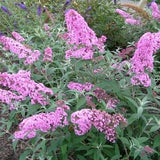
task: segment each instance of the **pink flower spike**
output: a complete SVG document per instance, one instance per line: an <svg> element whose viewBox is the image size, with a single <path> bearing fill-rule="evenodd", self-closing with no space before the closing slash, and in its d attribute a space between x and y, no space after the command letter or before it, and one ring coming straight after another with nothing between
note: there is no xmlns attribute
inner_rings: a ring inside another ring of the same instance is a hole
<svg viewBox="0 0 160 160"><path fill-rule="evenodd" d="M20 34L16 32L12 32L12 35L17 41L22 42L26 40L20 35Z"/></svg>
<svg viewBox="0 0 160 160"><path fill-rule="evenodd" d="M156 2L152 2L151 4L152 12L152 17L158 21L160 21L160 11L158 5L157 6Z"/></svg>
<svg viewBox="0 0 160 160"><path fill-rule="evenodd" d="M68 123L67 118L68 116L64 109L61 107L57 107L56 111L55 112L45 113L40 113L36 115L34 115L23 120L19 125L19 131L16 131L14 134L15 139L28 139L32 138L36 136L36 131L40 130L40 131L45 133L49 131L50 130L54 131L57 127L64 127L69 124Z"/></svg>
<svg viewBox="0 0 160 160"><path fill-rule="evenodd" d="M46 62L47 61L52 62L53 60L52 59L53 53L51 48L49 47L45 49L44 54L43 61Z"/></svg>
<svg viewBox="0 0 160 160"><path fill-rule="evenodd" d="M72 112L71 118L71 122L75 125L74 128L75 134L80 135L78 136L83 135L89 131L91 129L92 125L99 131L105 134L106 139L111 142L114 143L116 138L116 133L115 128L121 123L122 123L126 124L127 122L125 118L120 114L116 114L112 115L109 114L104 111L102 111L95 109L82 109L73 113Z"/></svg>
<svg viewBox="0 0 160 160"><path fill-rule="evenodd" d="M140 23L140 21L133 18L128 18L124 21L128 24L135 25L139 25Z"/></svg>
<svg viewBox="0 0 160 160"><path fill-rule="evenodd" d="M106 41L106 37L104 36L100 37L102 38L97 38L95 33L88 25L84 19L79 13L72 9L70 9L65 15L65 19L67 27L68 33L64 34L65 41L66 39L69 46L69 50L66 51L66 55L65 57L66 59L75 58L81 58L84 60L89 60L93 58L93 54L94 48L93 46L96 46L99 50L99 52L103 52L104 50L104 42Z"/></svg>
<svg viewBox="0 0 160 160"><path fill-rule="evenodd" d="M52 89L46 87L41 83L37 83L30 78L31 74L32 73L25 71L21 70L16 74L9 74L5 72L6 73L0 73L0 84L4 86L9 88L11 90L17 92L18 95L20 95L25 98L25 97L29 96L32 104L38 103L42 105L47 105L48 103L48 95L53 95L53 93ZM14 94L14 98L12 94L13 99L15 99L15 95ZM46 97L43 95L46 94ZM10 103L9 101L7 104Z"/></svg>
<svg viewBox="0 0 160 160"><path fill-rule="evenodd" d="M126 12L120 9L116 9L116 12L122 16L122 17L126 19L127 18L131 18L133 17Z"/></svg>
<svg viewBox="0 0 160 160"><path fill-rule="evenodd" d="M153 154L154 153L154 149L153 149L147 145L148 146L144 146L143 150L148 154Z"/></svg>

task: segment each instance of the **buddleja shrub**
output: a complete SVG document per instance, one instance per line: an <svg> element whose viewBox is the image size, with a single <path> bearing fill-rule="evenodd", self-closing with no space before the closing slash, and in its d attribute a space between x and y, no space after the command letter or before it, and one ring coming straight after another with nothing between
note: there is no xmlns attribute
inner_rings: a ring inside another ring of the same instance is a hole
<svg viewBox="0 0 160 160"><path fill-rule="evenodd" d="M65 13L66 28L59 21L55 21L53 26L46 24L43 26L39 26L39 30L31 35L27 32L23 38L18 32L12 32L13 37L9 37L4 34L0 37L0 43L2 55L1 60L6 64L7 70L3 70L0 74L1 94L0 98L3 105L3 113L8 112L9 116L8 119L3 119L1 129L3 130L2 134L10 132L11 125L17 129L12 133L13 147L16 148L17 143L21 142L25 143L24 153L19 158L20 160L25 159L41 159L45 160L60 159L64 160L71 159L78 159L82 160L89 159L99 160L108 159L157 159L159 156L159 130L160 126L159 121L159 91L158 82L153 65L153 56L159 49L159 39L160 33L145 33L139 40L137 45L130 48L130 52L123 51L117 54L113 54L108 50L104 49L104 42L108 39L104 36L97 38L95 33L87 24L79 13L72 9ZM33 37L34 41L31 48L28 43L32 39L29 37Z"/></svg>

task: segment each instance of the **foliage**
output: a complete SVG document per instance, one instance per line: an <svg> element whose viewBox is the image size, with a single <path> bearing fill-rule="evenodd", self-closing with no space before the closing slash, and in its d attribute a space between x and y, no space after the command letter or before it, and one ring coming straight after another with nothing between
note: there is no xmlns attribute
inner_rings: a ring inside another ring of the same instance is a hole
<svg viewBox="0 0 160 160"><path fill-rule="evenodd" d="M158 159L160 156L159 134L160 130L160 121L159 117L160 111L160 101L159 72L159 61L158 56L155 56L155 67L153 71L150 75L152 82L151 86L147 87L141 86L133 86L130 81L131 75L128 74L131 68L130 64L128 63L118 69L113 66L119 65L124 59L116 54L120 51L111 52L108 48L115 49L115 46L126 47L128 42L132 42L130 46L141 37L142 34L148 31L155 32L156 28L157 22L153 21L147 22L140 30L140 26L132 26L126 25L121 17L115 13L116 6L102 0L100 5L98 0L94 1L88 1L82 2L72 1L70 5L76 9L84 16L92 29L100 36L103 34L108 38L106 50L101 54L95 46L94 55L94 59L90 60L83 60L74 58L65 60L65 52L69 47L64 39L62 38L67 29L65 24L62 10L65 2L59 2L55 1L55 10L54 21L49 20L48 24L51 29L47 32L44 28L44 22L48 16L45 12L38 16L37 13L38 1L35 6L30 1L26 1L26 5L30 12L28 13L24 10L13 5L12 10L10 8L12 2L5 2L0 4L5 6L12 11L12 17L0 11L4 15L4 19L1 19L1 31L6 35L10 37L13 30L19 32L26 40L21 43L34 50L38 50L42 53L37 61L30 65L24 65L24 59L19 59L18 56L9 51L4 51L4 47L0 42L1 64L1 73L15 74L20 70L31 71L31 79L38 83L42 83L53 91L54 95L49 97L49 105L32 104L29 97L23 101L18 103L17 108L13 110L9 110L9 105L1 104L3 113L8 113L8 117L1 119L2 126L0 128L2 130L1 135L11 132L11 127L17 127L22 120L35 114L43 113L54 112L59 104L57 102L62 102L70 107L70 110L66 111L68 115L69 126L59 127L54 131L50 129L47 133L37 130L37 136L28 140L15 140L12 132L11 137L13 140L13 147L16 152L16 147L19 142L25 143L26 148L19 158L21 160L37 159L42 160L64 160L71 159L84 160L88 159L99 160L116 160L121 159L141 160ZM122 124L116 128L117 135L115 144L106 140L104 134L99 131L94 127L84 135L79 136L74 133L74 125L70 119L72 113L85 108L92 108L87 104L86 96L92 96L97 109L103 111L112 115L116 113L121 113L127 120L129 124ZM98 100L93 92L96 87L101 88L108 94L118 100L117 108L107 108L104 99ZM73 90L69 90L67 86L72 81L82 83L89 82L95 85L89 92L81 92ZM51 47L53 51L52 62L43 62L44 51L46 47ZM49 9L52 9L49 4L54 2L48 1L46 5ZM86 9L90 6L93 8L85 14ZM96 73L93 71L100 68L103 69ZM10 89L6 87L1 85L1 89ZM12 23L17 20L16 28ZM129 55L125 60L129 60L132 55ZM26 16L30 20L26 24ZM90 17L85 17L89 13ZM6 31L9 26L9 32Z"/></svg>

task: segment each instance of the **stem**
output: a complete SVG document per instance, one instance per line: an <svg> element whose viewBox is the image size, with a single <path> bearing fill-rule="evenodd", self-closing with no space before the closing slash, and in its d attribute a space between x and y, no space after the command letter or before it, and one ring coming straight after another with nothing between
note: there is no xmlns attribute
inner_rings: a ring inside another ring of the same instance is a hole
<svg viewBox="0 0 160 160"><path fill-rule="evenodd" d="M126 145L122 142L122 143L124 147L125 152L128 160L129 160L129 156L130 157L127 151Z"/></svg>
<svg viewBox="0 0 160 160"><path fill-rule="evenodd" d="M150 123L152 120L152 119L151 117L143 129L139 136L140 138L144 132L146 128Z"/></svg>

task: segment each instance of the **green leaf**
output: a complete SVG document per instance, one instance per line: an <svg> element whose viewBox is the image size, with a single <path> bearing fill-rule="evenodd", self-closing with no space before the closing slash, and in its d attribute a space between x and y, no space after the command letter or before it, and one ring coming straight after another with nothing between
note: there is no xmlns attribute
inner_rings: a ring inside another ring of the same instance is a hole
<svg viewBox="0 0 160 160"><path fill-rule="evenodd" d="M49 68L47 68L47 76L48 76L54 73L56 69L53 67Z"/></svg>
<svg viewBox="0 0 160 160"><path fill-rule="evenodd" d="M80 155L77 155L78 160L87 160L87 159Z"/></svg>
<svg viewBox="0 0 160 160"><path fill-rule="evenodd" d="M150 129L149 133L150 131L150 133L153 132L157 131L160 127L160 126L154 126Z"/></svg>
<svg viewBox="0 0 160 160"><path fill-rule="evenodd" d="M130 118L128 120L129 126L131 124L139 118L137 115L138 114L132 114Z"/></svg>
<svg viewBox="0 0 160 160"><path fill-rule="evenodd" d="M85 155L85 156L89 155L93 155L96 151L95 149L91 149L89 150L88 150L86 154Z"/></svg>
<svg viewBox="0 0 160 160"><path fill-rule="evenodd" d="M28 154L29 155L31 152L31 150L25 150L20 156L19 160L25 160Z"/></svg>
<svg viewBox="0 0 160 160"><path fill-rule="evenodd" d="M95 160L99 160L100 156L99 158L99 153L100 152L96 151L94 153L93 159Z"/></svg>
<svg viewBox="0 0 160 160"><path fill-rule="evenodd" d="M113 156L111 160L119 160L121 157L121 155L117 155Z"/></svg>
<svg viewBox="0 0 160 160"><path fill-rule="evenodd" d="M136 138L132 137L131 137L133 145L134 145L138 147L140 147L140 143L139 142Z"/></svg>
<svg viewBox="0 0 160 160"><path fill-rule="evenodd" d="M134 153L134 159L136 159L139 154L140 156L140 151L138 150L137 149Z"/></svg>
<svg viewBox="0 0 160 160"><path fill-rule="evenodd" d="M153 148L159 147L160 145L160 134L155 137L154 138Z"/></svg>
<svg viewBox="0 0 160 160"><path fill-rule="evenodd" d="M39 143L38 144L33 150L35 152L39 150L41 148L44 153L45 144L46 142L47 141L43 140Z"/></svg>
<svg viewBox="0 0 160 160"><path fill-rule="evenodd" d="M135 110L133 109L136 108L138 108L139 107L136 101L135 102L132 98L128 97L125 97L125 98L130 106L130 107L134 112ZM133 106L134 108L132 108Z"/></svg>
<svg viewBox="0 0 160 160"><path fill-rule="evenodd" d="M109 145L103 145L103 148L113 148L113 146Z"/></svg>
<svg viewBox="0 0 160 160"><path fill-rule="evenodd" d="M86 98L84 97L80 97L82 98L79 98L77 102L76 107L78 109L83 105L86 103Z"/></svg>
<svg viewBox="0 0 160 160"><path fill-rule="evenodd" d="M145 142L150 138L145 137L141 137L139 138L138 139L138 140L140 144Z"/></svg>
<svg viewBox="0 0 160 160"><path fill-rule="evenodd" d="M119 147L116 143L115 146L115 154L119 156L120 156L120 152Z"/></svg>
<svg viewBox="0 0 160 160"><path fill-rule="evenodd" d="M128 147L130 144L127 138L123 137L120 138L120 139L122 142L123 143L127 145Z"/></svg>
<svg viewBox="0 0 160 160"><path fill-rule="evenodd" d="M0 134L0 138L1 137L6 134L5 132L1 132Z"/></svg>
<svg viewBox="0 0 160 160"><path fill-rule="evenodd" d="M143 107L138 107L137 116L139 118L140 118L143 112Z"/></svg>
<svg viewBox="0 0 160 160"><path fill-rule="evenodd" d="M44 79L42 78L45 77L37 74L35 74L34 73L33 78L35 81L38 80Z"/></svg>
<svg viewBox="0 0 160 160"><path fill-rule="evenodd" d="M8 121L7 124L7 130L8 132L11 127L13 122L12 121Z"/></svg>
<svg viewBox="0 0 160 160"><path fill-rule="evenodd" d="M12 144L14 152L15 150L16 152L16 148L18 141L19 140L14 140Z"/></svg>
<svg viewBox="0 0 160 160"><path fill-rule="evenodd" d="M67 152L67 144L65 144L61 146L61 151L63 159L66 159L67 160L67 156L66 158Z"/></svg>

